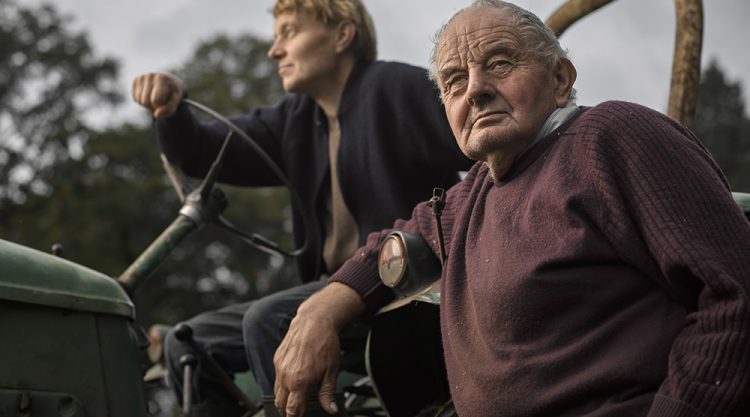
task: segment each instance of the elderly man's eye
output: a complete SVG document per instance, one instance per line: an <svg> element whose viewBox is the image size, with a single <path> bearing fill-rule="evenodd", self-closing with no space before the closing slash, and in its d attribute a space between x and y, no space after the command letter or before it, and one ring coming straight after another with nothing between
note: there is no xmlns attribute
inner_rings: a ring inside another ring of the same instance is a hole
<svg viewBox="0 0 750 417"><path fill-rule="evenodd" d="M454 89L461 86L466 79L466 75L455 75L447 78L443 86L443 90L444 94L450 93Z"/></svg>
<svg viewBox="0 0 750 417"><path fill-rule="evenodd" d="M504 60L494 60L496 61L491 61L488 67L492 71L499 72L503 72L508 71L513 68L512 67L512 63L510 61Z"/></svg>

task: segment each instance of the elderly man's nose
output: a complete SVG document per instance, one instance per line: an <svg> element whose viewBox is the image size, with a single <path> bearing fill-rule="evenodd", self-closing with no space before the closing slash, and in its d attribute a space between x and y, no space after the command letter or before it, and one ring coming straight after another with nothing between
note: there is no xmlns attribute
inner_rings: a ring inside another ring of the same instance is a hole
<svg viewBox="0 0 750 417"><path fill-rule="evenodd" d="M489 100L491 100L495 93L493 86L491 85L483 74L475 72L469 76L469 80L466 93L466 97L468 104L473 106L482 104Z"/></svg>

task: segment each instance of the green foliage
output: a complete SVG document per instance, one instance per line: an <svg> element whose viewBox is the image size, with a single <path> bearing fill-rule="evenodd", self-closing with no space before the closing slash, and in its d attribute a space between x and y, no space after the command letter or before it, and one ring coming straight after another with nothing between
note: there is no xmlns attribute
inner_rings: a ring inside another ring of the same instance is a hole
<svg viewBox="0 0 750 417"><path fill-rule="evenodd" d="M151 278L137 291L135 299L140 322L147 324L155 322L170 323L185 319L205 310L214 309L236 302L257 297L290 285L294 282L290 264L259 251L226 232L209 225L192 235L177 248ZM224 114L229 115L258 105L269 104L279 99L282 93L279 81L265 55L269 43L248 35L241 35L234 39L219 35L198 45L193 55L181 68L174 71L185 81L191 98L207 105ZM223 187L230 204L224 215L244 231L258 233L289 247L291 239L288 222L289 216L287 191L283 189L256 189ZM129 253L128 263L175 217L179 206L160 167L148 174L160 179L162 196L153 191L145 192L143 179L134 179L143 195L134 201L141 206L127 209L141 225L138 229L150 231L149 238L139 239L141 249ZM126 143L138 142L144 145L121 158L123 165L117 172L127 169L135 160L137 154L153 156L154 167L159 165L153 134L150 130L139 139L129 138ZM101 157L112 157L126 151L125 141L119 139L119 147L102 148ZM132 231L135 226L129 225L122 232Z"/></svg>
<svg viewBox="0 0 750 417"><path fill-rule="evenodd" d="M695 123L695 130L696 134L710 151L727 177L733 190L746 192L750 191L750 121L746 114L742 89L740 83L728 81L717 62L713 60L703 71L700 84Z"/></svg>
<svg viewBox="0 0 750 417"><path fill-rule="evenodd" d="M241 300L254 298L289 286L296 282L292 273L293 265L279 258L270 257L229 234L216 228L209 226L185 242L172 254L168 263L159 272L161 282L154 279L140 290L136 301L145 306L159 304L164 313L157 316L159 321L169 323L189 317L200 311L216 308ZM256 106L272 104L281 97L282 89L273 67L266 56L270 43L249 35L240 35L235 38L218 35L197 45L193 55L186 63L174 72L185 81L191 98L207 105L225 115L230 115ZM285 189L253 189L229 187L223 186L229 202L225 217L246 232L258 233L280 243L284 247L289 248L291 244L288 194ZM166 272L168 265L176 268Z"/></svg>
<svg viewBox="0 0 750 417"><path fill-rule="evenodd" d="M113 59L95 57L86 34L73 32L68 29L69 20L61 15L50 5L31 8L21 6L14 0L1 0L0 5L0 69L0 133L0 205L23 202L30 193L40 194L49 193L49 177L54 175L55 165L71 158L80 158L82 149L91 132L82 115L95 106L114 104L122 97L114 90L118 67Z"/></svg>
<svg viewBox="0 0 750 417"><path fill-rule="evenodd" d="M188 62L176 71L188 86L190 97L207 104L221 113L230 114L257 106L268 105L279 99L282 93L281 84L276 72L276 66L265 56L272 43L248 34L241 34L233 38L220 34L199 44Z"/></svg>
<svg viewBox="0 0 750 417"><path fill-rule="evenodd" d="M9 228L6 238L44 250L51 247L52 243L61 243L66 249L66 257L115 277L150 239L154 229L142 228L146 216L157 217L164 224L169 214L166 205L154 208L153 212L143 212L144 204L139 197L163 194L162 201L166 199L176 200L165 186L156 157L149 143L143 140L144 130L127 125L118 129L92 135L85 147L85 156L80 159L70 159L55 166L54 175L50 180L52 187L48 194L31 194L25 203L12 217L14 227Z"/></svg>
<svg viewBox="0 0 750 417"><path fill-rule="evenodd" d="M175 218L181 206L162 169L152 128L127 124L100 130L90 127L85 117L90 117L92 106L117 102L124 93L115 90L118 65L113 59L96 57L84 33L70 33L68 19L60 16L51 5L25 9L12 0L0 0L0 64L11 71L0 71L0 233L1 238L46 251L55 243L63 244L66 258L116 278ZM173 323L201 312L267 293L292 284L291 264L258 251L233 236L209 225L189 236L135 293L137 319L144 327L154 322ZM203 43L177 73L186 81L192 97L226 114L244 111L252 106L274 103L282 94L279 82L265 54L269 43L245 34L233 39L222 35ZM290 247L288 198L285 190L225 188L230 204L225 216L246 231L259 233Z"/></svg>

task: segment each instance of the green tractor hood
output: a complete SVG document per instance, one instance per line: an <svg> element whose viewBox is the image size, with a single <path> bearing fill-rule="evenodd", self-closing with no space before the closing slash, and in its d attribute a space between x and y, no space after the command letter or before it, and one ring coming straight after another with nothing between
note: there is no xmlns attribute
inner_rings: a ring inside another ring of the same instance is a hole
<svg viewBox="0 0 750 417"><path fill-rule="evenodd" d="M0 239L0 300L12 301L74 310L118 315L134 319L134 306L125 292L113 278L58 257Z"/></svg>

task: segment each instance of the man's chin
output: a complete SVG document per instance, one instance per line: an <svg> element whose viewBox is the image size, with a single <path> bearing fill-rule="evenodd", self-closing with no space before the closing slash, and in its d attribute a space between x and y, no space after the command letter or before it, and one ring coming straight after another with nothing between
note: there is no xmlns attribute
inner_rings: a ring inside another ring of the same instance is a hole
<svg viewBox="0 0 750 417"><path fill-rule="evenodd" d="M466 148L462 147L461 149L464 154L465 155L470 159L476 161L484 161L486 153L480 151L476 149L470 148Z"/></svg>
<svg viewBox="0 0 750 417"><path fill-rule="evenodd" d="M465 155L469 158L476 161L486 161L488 155L498 151L502 151L503 147L503 142L497 139L491 140L478 140L473 138L459 147Z"/></svg>

